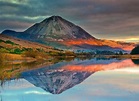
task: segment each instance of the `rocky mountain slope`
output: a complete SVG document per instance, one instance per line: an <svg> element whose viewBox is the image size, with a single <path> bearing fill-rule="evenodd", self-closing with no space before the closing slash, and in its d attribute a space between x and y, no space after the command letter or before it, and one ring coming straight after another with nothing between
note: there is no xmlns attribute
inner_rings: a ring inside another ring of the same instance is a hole
<svg viewBox="0 0 139 101"><path fill-rule="evenodd" d="M133 49L135 46L135 44L131 43L119 42L110 40L106 40L96 39L96 38L92 36L80 27L66 20L59 16L54 16L47 18L41 22L35 24L23 32L17 32L9 30L6 30L1 33L3 34L27 40L41 43L47 45L62 49L70 49L75 51L76 50L94 51L99 50L104 50L117 51L121 50L125 51L129 51Z"/></svg>

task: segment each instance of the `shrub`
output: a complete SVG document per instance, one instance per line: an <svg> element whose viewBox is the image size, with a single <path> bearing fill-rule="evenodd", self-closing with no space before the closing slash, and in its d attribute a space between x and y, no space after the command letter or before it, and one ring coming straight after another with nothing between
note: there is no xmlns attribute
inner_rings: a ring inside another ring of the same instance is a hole
<svg viewBox="0 0 139 101"><path fill-rule="evenodd" d="M14 45L15 43L9 40L5 41L5 43Z"/></svg>
<svg viewBox="0 0 139 101"><path fill-rule="evenodd" d="M37 48L37 51L40 52L46 52L41 48Z"/></svg>
<svg viewBox="0 0 139 101"><path fill-rule="evenodd" d="M25 51L24 54L26 57L30 57L35 58L40 55L39 54L37 51L29 50L30 51Z"/></svg>
<svg viewBox="0 0 139 101"><path fill-rule="evenodd" d="M31 48L26 48L24 46L22 50L25 51L33 51L33 49Z"/></svg>
<svg viewBox="0 0 139 101"><path fill-rule="evenodd" d="M6 42L5 41L0 39L0 43L2 42Z"/></svg>
<svg viewBox="0 0 139 101"><path fill-rule="evenodd" d="M23 53L24 50L22 50L18 48L15 49L9 53L17 54L19 54Z"/></svg>
<svg viewBox="0 0 139 101"><path fill-rule="evenodd" d="M6 40L5 43L13 45L19 45L9 40Z"/></svg>

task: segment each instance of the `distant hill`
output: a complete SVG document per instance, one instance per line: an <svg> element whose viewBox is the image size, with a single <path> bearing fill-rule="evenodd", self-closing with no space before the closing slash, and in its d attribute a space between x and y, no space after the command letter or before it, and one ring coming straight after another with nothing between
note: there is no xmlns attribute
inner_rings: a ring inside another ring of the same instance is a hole
<svg viewBox="0 0 139 101"><path fill-rule="evenodd" d="M138 54L139 56L139 46L136 47L132 50L130 54L133 55L137 55Z"/></svg>
<svg viewBox="0 0 139 101"><path fill-rule="evenodd" d="M23 32L17 32L9 30L6 30L2 32L2 34L18 38L30 41L37 42L43 44L61 49L67 49L75 51L81 50L82 51L94 51L98 50L102 51L106 50L113 51L131 51L136 45L132 43L119 42L110 40L105 40L97 39L84 30L80 27L66 20L59 16L53 16L48 18L47 18L41 22L35 24Z"/></svg>

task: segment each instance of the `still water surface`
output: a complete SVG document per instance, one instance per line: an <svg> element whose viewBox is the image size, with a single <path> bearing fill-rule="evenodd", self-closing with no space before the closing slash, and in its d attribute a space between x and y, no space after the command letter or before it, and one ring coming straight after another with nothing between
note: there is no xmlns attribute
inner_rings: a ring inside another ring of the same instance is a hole
<svg viewBox="0 0 139 101"><path fill-rule="evenodd" d="M69 62L65 61L54 64L31 70L22 72L20 78L15 80L16 79L9 80L4 83L0 88L0 95L1 101L138 101L139 99L139 65L134 64L130 59L125 60L111 59L98 59L94 58L96 59L84 60L76 59Z"/></svg>

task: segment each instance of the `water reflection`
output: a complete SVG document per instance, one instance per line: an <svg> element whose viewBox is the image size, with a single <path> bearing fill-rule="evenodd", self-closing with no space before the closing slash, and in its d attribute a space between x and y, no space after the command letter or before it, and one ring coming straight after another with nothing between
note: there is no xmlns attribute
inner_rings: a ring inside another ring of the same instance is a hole
<svg viewBox="0 0 139 101"><path fill-rule="evenodd" d="M29 62L15 63L11 63L1 64L0 67L0 85L2 86L4 83L5 82L8 80L10 80L14 78L20 78L22 72L25 71L26 71L42 67L45 65L49 65L53 63L51 61L49 62L50 61L45 62L41 62L39 61L37 62L31 62L27 63Z"/></svg>
<svg viewBox="0 0 139 101"><path fill-rule="evenodd" d="M132 62L135 64L139 65L139 59L132 59Z"/></svg>
<svg viewBox="0 0 139 101"><path fill-rule="evenodd" d="M66 90L80 83L92 74L93 73L87 72L80 72L63 70L50 70L46 71L42 70L32 70L34 71L27 72L22 74L23 78L25 79L37 87L40 87L46 91L51 93L53 94L57 94L61 93Z"/></svg>
<svg viewBox="0 0 139 101"><path fill-rule="evenodd" d="M131 69L137 66L129 59L125 60L111 59L101 59L93 58L95 59L83 60L77 59L70 61L66 61L60 62L46 66L45 64L37 65L37 68L35 67L30 68L21 73L19 79L17 80L9 80L4 84L2 88L0 88L2 99L4 101L55 101L57 98L57 101L64 101L69 99L69 101L72 100L69 98L73 97L73 101L91 101L92 98L97 99L94 101L104 101L108 98L110 98L114 96L114 100L108 100L111 101L116 101L120 99L121 96L123 100L126 97L130 98L128 94L128 87L130 87L130 92L134 89L135 86L138 91L138 78L137 71L135 75L131 74L133 75L127 74L126 76L122 75L126 72L132 71L134 74L135 72ZM102 72L108 70L114 70L118 72L116 75L113 75L113 71L112 71L104 73ZM131 94L131 98L134 97L137 99L139 97L134 94L129 93ZM137 90L135 94L139 94ZM120 73L117 69L121 70ZM124 95L125 92L128 95ZM116 87L121 87L117 89ZM124 90L122 87L125 87ZM121 94L122 91L123 97ZM100 72L100 75L96 75L99 74ZM116 93L112 92L115 91ZM98 71L103 71L101 72ZM106 74L104 75L101 74ZM121 82L123 81L124 83Z"/></svg>
<svg viewBox="0 0 139 101"><path fill-rule="evenodd" d="M37 87L39 87L43 89L48 92L52 93L53 94L59 94L68 89L71 88L76 85L82 82L92 74L98 71L107 70L109 70L121 68L125 68L130 66L134 67L135 66L133 62L130 60L126 60L108 59L110 60L102 59L96 59L86 60L80 61L82 60L75 59L74 61L68 62L60 62L50 66L48 66L41 68L25 72L24 71L21 75L21 77L25 79Z"/></svg>

